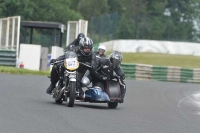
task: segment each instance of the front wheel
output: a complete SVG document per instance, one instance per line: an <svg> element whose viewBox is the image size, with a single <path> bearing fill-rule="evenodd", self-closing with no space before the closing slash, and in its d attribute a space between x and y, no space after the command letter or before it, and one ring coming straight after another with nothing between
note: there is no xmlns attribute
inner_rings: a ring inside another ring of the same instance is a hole
<svg viewBox="0 0 200 133"><path fill-rule="evenodd" d="M74 82L70 81L69 84L69 93L67 97L67 106L69 107L73 107L74 105L75 97L76 83L77 82Z"/></svg>
<svg viewBox="0 0 200 133"><path fill-rule="evenodd" d="M118 106L118 102L109 102L107 103L109 108L116 108Z"/></svg>

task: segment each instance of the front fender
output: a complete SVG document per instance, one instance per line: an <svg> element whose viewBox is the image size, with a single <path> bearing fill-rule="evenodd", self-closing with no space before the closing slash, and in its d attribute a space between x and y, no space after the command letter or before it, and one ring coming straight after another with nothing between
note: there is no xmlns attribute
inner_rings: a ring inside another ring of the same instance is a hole
<svg viewBox="0 0 200 133"><path fill-rule="evenodd" d="M76 78L70 78L69 81L76 81Z"/></svg>

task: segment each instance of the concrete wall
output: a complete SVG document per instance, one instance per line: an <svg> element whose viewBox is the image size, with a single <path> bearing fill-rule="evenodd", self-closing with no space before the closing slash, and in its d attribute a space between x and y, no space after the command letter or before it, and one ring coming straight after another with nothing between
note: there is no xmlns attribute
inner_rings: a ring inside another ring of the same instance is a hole
<svg viewBox="0 0 200 133"><path fill-rule="evenodd" d="M174 54L189 55L200 56L200 44L198 43L177 42L167 41L146 40L145 40L115 40L106 42L102 43L99 43L106 46L107 50L108 51L117 50L123 52L144 52L163 53Z"/></svg>
<svg viewBox="0 0 200 133"><path fill-rule="evenodd" d="M47 60L48 54L48 47L41 47L41 51L40 62L40 70L46 70L47 69L48 59Z"/></svg>
<svg viewBox="0 0 200 133"><path fill-rule="evenodd" d="M20 54L18 62L18 66L22 61L25 69L34 70L45 70L47 69L48 61L48 48L42 47L40 46L42 45L26 44L20 44ZM53 46L51 51L51 59L55 59L60 56L64 54L63 52L63 48L57 46Z"/></svg>
<svg viewBox="0 0 200 133"><path fill-rule="evenodd" d="M55 59L64 54L63 49L63 48L56 46L52 46L51 59Z"/></svg>
<svg viewBox="0 0 200 133"><path fill-rule="evenodd" d="M41 45L24 44L23 44L20 44L20 53L19 60L20 64L22 61L24 65L24 68L32 70L40 70L40 61L41 49Z"/></svg>
<svg viewBox="0 0 200 133"><path fill-rule="evenodd" d="M63 48L56 46L52 46L51 58L50 56L51 59L49 60L54 59L55 59L64 54L63 49ZM50 72L52 68L52 65L50 65Z"/></svg>

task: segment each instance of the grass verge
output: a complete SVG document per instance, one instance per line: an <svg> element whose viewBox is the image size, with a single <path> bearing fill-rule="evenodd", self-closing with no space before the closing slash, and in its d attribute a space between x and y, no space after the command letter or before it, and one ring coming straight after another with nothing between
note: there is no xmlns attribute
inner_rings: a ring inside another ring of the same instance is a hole
<svg viewBox="0 0 200 133"><path fill-rule="evenodd" d="M200 57L198 56L180 55L165 54L149 53L122 53L123 55L123 61L121 62L126 63L143 64L153 65L160 66L173 66L185 68L200 68ZM108 52L107 55L109 54Z"/></svg>
<svg viewBox="0 0 200 133"><path fill-rule="evenodd" d="M44 75L49 76L50 75L50 71L49 70L43 71L37 71L25 69L12 67L6 67L8 66L4 67L6 66L0 66L0 73L14 74L27 75Z"/></svg>
<svg viewBox="0 0 200 133"><path fill-rule="evenodd" d="M196 56L180 55L163 54L151 53L122 53L123 55L123 63L129 63L140 64L144 64L160 66L173 66L185 68L200 68L200 57ZM24 69L19 68L11 67L0 66L0 73L20 74L25 75L25 74L34 75L44 75L49 76L50 74L50 73L49 69L45 71L36 71ZM105 54L107 55L107 58L110 53L109 52Z"/></svg>

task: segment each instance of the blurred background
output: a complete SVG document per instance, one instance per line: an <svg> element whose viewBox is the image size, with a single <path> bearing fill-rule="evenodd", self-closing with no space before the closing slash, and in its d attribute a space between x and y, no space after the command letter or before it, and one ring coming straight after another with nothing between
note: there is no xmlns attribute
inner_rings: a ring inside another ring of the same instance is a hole
<svg viewBox="0 0 200 133"><path fill-rule="evenodd" d="M80 19L87 20L88 22L88 36L92 38L95 44L111 40L120 39L137 39L160 40L174 41L195 42L199 42L200 32L199 34L200 0L128 0L47 0L0 0L0 18L12 16L21 16L21 21L44 21L57 22L62 23L67 25L67 21L76 21ZM53 39L52 30L34 30L34 35L33 44L41 44L46 47L52 45ZM22 36L23 36L21 31L20 39L20 43L28 43L23 41ZM65 45L66 35L64 35L62 39L63 45ZM24 30L22 26L20 30ZM59 38L59 33L57 35Z"/></svg>
<svg viewBox="0 0 200 133"><path fill-rule="evenodd" d="M77 34L84 29L84 33L94 41L94 50L97 50L98 46L102 44L106 46L108 54L110 51L117 50L123 53L123 61L121 65L127 77L134 79L152 79L164 81L175 81L200 83L200 69L199 71L200 62L199 58L200 54L200 23L200 0L33 0L0 0L0 66L14 66L34 70L49 70L50 65L49 61L63 54L63 49L76 38ZM194 69L187 69L189 68L196 68ZM174 67L168 67L169 66L176 66ZM32 28L30 25L32 22ZM48 27L51 24L51 28Z"/></svg>

